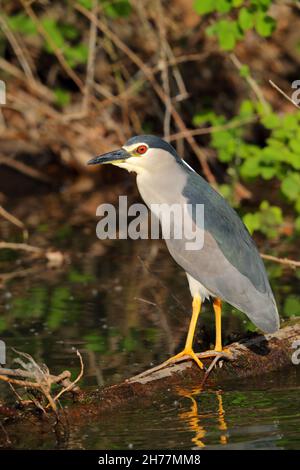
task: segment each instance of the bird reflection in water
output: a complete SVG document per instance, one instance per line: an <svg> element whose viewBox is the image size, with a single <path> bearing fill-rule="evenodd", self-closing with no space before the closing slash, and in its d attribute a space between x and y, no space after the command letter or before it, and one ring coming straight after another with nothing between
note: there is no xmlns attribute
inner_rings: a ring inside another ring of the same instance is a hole
<svg viewBox="0 0 300 470"><path fill-rule="evenodd" d="M179 418L184 421L187 425L190 431L192 431L194 435L192 442L198 447L205 448L205 443L204 441L207 431L204 426L205 420L208 419L215 419L216 415L216 412L204 413L200 413L198 407L200 405L200 401L202 390L201 388L189 389L180 388L176 390L180 396L191 400L191 406L189 410L179 413ZM217 415L217 426L220 431L220 444L225 445L228 443L227 425L225 419L225 412L223 406L223 402L222 391L211 392L216 397Z"/></svg>

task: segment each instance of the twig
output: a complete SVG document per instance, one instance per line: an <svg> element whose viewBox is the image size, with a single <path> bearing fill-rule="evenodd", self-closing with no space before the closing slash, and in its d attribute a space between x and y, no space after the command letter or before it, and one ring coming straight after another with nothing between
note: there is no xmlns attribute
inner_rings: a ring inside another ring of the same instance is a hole
<svg viewBox="0 0 300 470"><path fill-rule="evenodd" d="M269 80L269 82L273 88L274 88L283 96L291 103L297 108L300 109L300 105L297 103L289 96L277 85L271 80Z"/></svg>
<svg viewBox="0 0 300 470"><path fill-rule="evenodd" d="M14 369L0 368L0 371L1 375L24 378L34 378L34 374L32 372L21 369ZM56 376L51 374L49 376L50 379L53 384L57 384L61 382L63 384L65 384L65 386L69 386L71 383L69 379L70 379L71 375L70 371L63 371L63 372Z"/></svg>
<svg viewBox="0 0 300 470"><path fill-rule="evenodd" d="M253 123L257 121L259 117L257 115L252 117L246 118L231 122L227 123L223 125L213 126L195 129L187 129L183 132L179 132L170 136L170 141L176 140L185 137L189 134L193 136L205 135L225 130L232 129L244 126L244 125Z"/></svg>
<svg viewBox="0 0 300 470"><path fill-rule="evenodd" d="M201 387L203 387L209 376L211 372L219 360L224 357L223 356L222 353L219 354L215 356L207 370L206 369L204 377L201 383Z"/></svg>
<svg viewBox="0 0 300 470"><path fill-rule="evenodd" d="M293 268L300 267L300 261L294 260L287 258L281 258L270 255L260 253L261 257L264 259L275 262L280 264L287 265Z"/></svg>
<svg viewBox="0 0 300 470"><path fill-rule="evenodd" d="M38 266L36 266L27 269L19 270L7 273L0 273L0 287L2 287L4 283L18 277L25 277L29 275L40 271L42 267Z"/></svg>
<svg viewBox="0 0 300 470"><path fill-rule="evenodd" d="M22 81L28 87L30 91L40 96L48 101L53 102L54 100L54 96L53 92L44 85L36 81L28 80L25 74L17 67L5 60L4 58L0 57L0 68L7 73Z"/></svg>
<svg viewBox="0 0 300 470"><path fill-rule="evenodd" d="M3 15L0 14L0 25L4 33L12 47L18 59L20 64L23 69L26 76L29 81L31 81L35 82L35 79L32 71L24 53L21 46L13 33L10 29Z"/></svg>
<svg viewBox="0 0 300 470"><path fill-rule="evenodd" d="M169 73L167 63L167 49L166 30L161 1L157 0L156 2L157 6L156 22L157 22L159 33L161 72L163 87L164 92L167 99L165 103L165 107L164 122L163 126L164 128L164 137L168 142L170 137L171 115L171 103L170 88Z"/></svg>
<svg viewBox="0 0 300 470"><path fill-rule="evenodd" d="M83 362L82 357L79 351L77 349L76 353L79 358L80 362L81 369L79 374L75 380L65 388L60 391L54 398L54 401L57 401L61 395L72 389L74 389L75 384L79 382L79 381L82 377L84 372L84 366Z"/></svg>
<svg viewBox="0 0 300 470"><path fill-rule="evenodd" d="M11 223L19 228L23 231L23 236L24 240L27 240L28 238L28 231L26 228L25 224L13 215L8 212L4 207L0 205L0 215Z"/></svg>
<svg viewBox="0 0 300 470"><path fill-rule="evenodd" d="M268 109L268 104L263 95L262 91L255 80L249 75L248 74L245 78L248 84L264 108L265 111L269 110ZM243 66L243 65L234 53L230 53L229 57L238 70L240 71Z"/></svg>
<svg viewBox="0 0 300 470"><path fill-rule="evenodd" d="M68 391L76 389L75 385L81 378L83 374L83 362L80 354L77 350L77 355L80 357L81 369L80 373L74 382L70 382L71 375L69 371L65 371L57 376L51 375L46 365L39 366L33 358L29 354L18 351L13 348L11 349L19 355L19 357L13 360L20 364L24 370L20 369L10 370L12 369L0 369L0 380L10 384L11 387L12 384L29 389L35 389L42 393L47 400L48 404L46 408L50 406L57 415L57 407L56 402L62 394ZM53 384L61 384L63 387L54 399L51 394L51 388ZM39 408L45 411L45 409L35 396L30 400ZM20 396L18 396L22 403L25 403ZM21 357L24 357L27 361L26 363ZM23 379L13 378L15 377L19 377Z"/></svg>
<svg viewBox="0 0 300 470"><path fill-rule="evenodd" d="M83 101L82 105L83 111L86 115L88 113L90 101L90 92L94 82L95 62L96 49L97 35L97 26L95 22L91 21L90 25L89 44L89 50L87 66L86 83L85 82ZM97 19L98 9L98 0L93 0L93 4L92 9L93 14Z"/></svg>
<svg viewBox="0 0 300 470"><path fill-rule="evenodd" d="M39 389L39 390L41 389L40 385L35 382L33 382L25 380L14 379L0 374L0 380L1 380L8 383L18 385L24 387Z"/></svg>
<svg viewBox="0 0 300 470"><path fill-rule="evenodd" d="M16 243L4 242L0 242L0 249L5 249L18 250L36 253L38 253L40 254L45 252L46 251L41 248L33 246L23 243Z"/></svg>

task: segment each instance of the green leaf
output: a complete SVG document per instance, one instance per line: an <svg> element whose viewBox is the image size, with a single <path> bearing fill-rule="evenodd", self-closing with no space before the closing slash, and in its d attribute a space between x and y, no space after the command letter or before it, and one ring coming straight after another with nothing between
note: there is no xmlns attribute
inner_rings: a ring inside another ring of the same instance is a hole
<svg viewBox="0 0 300 470"><path fill-rule="evenodd" d="M258 11L255 16L255 28L258 33L259 34L264 37L268 37L272 34L276 27L276 23L274 19L267 15L266 15L264 11Z"/></svg>
<svg viewBox="0 0 300 470"><path fill-rule="evenodd" d="M87 62L88 56L88 48L85 44L81 43L76 46L69 47L65 47L65 56L67 61L72 68L79 64L84 64Z"/></svg>
<svg viewBox="0 0 300 470"><path fill-rule="evenodd" d="M278 127L281 125L281 121L278 115L274 113L270 113L262 117L261 121L264 126L268 129L270 129L270 130Z"/></svg>
<svg viewBox="0 0 300 470"><path fill-rule="evenodd" d="M70 24L61 24L60 26L60 30L65 38L69 40L73 40L78 38L80 34L79 30L77 28Z"/></svg>
<svg viewBox="0 0 300 470"><path fill-rule="evenodd" d="M292 114L286 114L283 119L282 124L284 129L291 131L296 130L299 128L298 117L296 113Z"/></svg>
<svg viewBox="0 0 300 470"><path fill-rule="evenodd" d="M271 179L276 175L277 169L274 167L265 167L261 169L261 174L263 178L263 179L267 180Z"/></svg>
<svg viewBox="0 0 300 470"><path fill-rule="evenodd" d="M260 165L260 158L258 157L252 157L250 158L245 160L245 162L241 165L240 170L241 175L246 178L258 176L259 175L261 170Z"/></svg>
<svg viewBox="0 0 300 470"><path fill-rule="evenodd" d="M56 104L57 104L62 107L63 107L69 104L71 100L71 94L67 90L58 87L54 89L54 92L56 100Z"/></svg>
<svg viewBox="0 0 300 470"><path fill-rule="evenodd" d="M294 173L289 173L283 180L281 184L281 189L283 193L287 198L291 200L295 200L299 197L300 193L300 174L298 173L292 172Z"/></svg>
<svg viewBox="0 0 300 470"><path fill-rule="evenodd" d="M250 71L249 66L244 64L245 65L242 65L239 71L239 73L242 78L246 78L250 76Z"/></svg>
<svg viewBox="0 0 300 470"><path fill-rule="evenodd" d="M297 232L300 232L300 216L298 216L295 221L295 228Z"/></svg>
<svg viewBox="0 0 300 470"><path fill-rule="evenodd" d="M239 112L241 116L250 116L254 114L254 106L251 100L243 100L240 106L240 108Z"/></svg>
<svg viewBox="0 0 300 470"><path fill-rule="evenodd" d="M285 315L289 317L294 316L300 316L300 297L295 295L290 295L286 298L283 309Z"/></svg>
<svg viewBox="0 0 300 470"><path fill-rule="evenodd" d="M243 221L246 226L251 234L255 231L258 230L259 230L261 222L259 213L248 213L243 217Z"/></svg>
<svg viewBox="0 0 300 470"><path fill-rule="evenodd" d="M114 19L122 17L127 17L131 14L132 8L128 0L115 0L115 1L108 4L104 3L103 5L103 9L106 15Z"/></svg>
<svg viewBox="0 0 300 470"><path fill-rule="evenodd" d="M52 18L45 18L42 20L42 24L44 28L48 34L51 38L52 41L57 48L62 49L65 43L64 37L63 36L58 26L57 21ZM53 49L52 45L48 42L47 41L46 48L47 51L52 53Z"/></svg>
<svg viewBox="0 0 300 470"><path fill-rule="evenodd" d="M292 139L289 141L289 145L292 150L299 155L297 155L297 156L300 162L300 140L298 139Z"/></svg>
<svg viewBox="0 0 300 470"><path fill-rule="evenodd" d="M208 14L209 13L213 12L216 8L216 0L195 0L194 3L194 10L200 15Z"/></svg>
<svg viewBox="0 0 300 470"><path fill-rule="evenodd" d="M11 29L15 32L21 33L25 35L33 35L37 34L37 29L35 24L33 20L24 13L19 13L17 14L6 18L7 22Z"/></svg>
<svg viewBox="0 0 300 470"><path fill-rule="evenodd" d="M93 2L93 0L77 0L79 4L80 4L85 8L89 10L93 9L92 8Z"/></svg>
<svg viewBox="0 0 300 470"><path fill-rule="evenodd" d="M295 209L299 214L300 212L300 195L295 204Z"/></svg>
<svg viewBox="0 0 300 470"><path fill-rule="evenodd" d="M221 48L225 50L231 50L235 47L236 42L241 36L238 29L237 23L233 21L229 20L220 20L216 25L216 32Z"/></svg>
<svg viewBox="0 0 300 470"><path fill-rule="evenodd" d="M220 124L226 120L223 116L217 116L213 111L209 110L207 111L205 110L196 114L195 114L192 121L194 126L200 126L206 123L215 124L213 125Z"/></svg>
<svg viewBox="0 0 300 470"><path fill-rule="evenodd" d="M246 8L242 8L239 12L238 19L238 23L240 27L243 31L246 31L254 27L254 16L252 12L251 12Z"/></svg>
<svg viewBox="0 0 300 470"><path fill-rule="evenodd" d="M216 10L220 13L228 13L232 8L231 0L215 0L215 6Z"/></svg>

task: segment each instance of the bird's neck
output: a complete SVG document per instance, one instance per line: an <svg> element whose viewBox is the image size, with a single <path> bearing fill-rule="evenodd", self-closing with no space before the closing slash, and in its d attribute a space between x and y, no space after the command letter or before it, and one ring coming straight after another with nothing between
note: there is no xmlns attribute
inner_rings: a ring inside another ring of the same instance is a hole
<svg viewBox="0 0 300 470"><path fill-rule="evenodd" d="M182 167L175 159L171 157L171 160L167 161L162 159L154 162L150 170L146 168L137 173L137 185L140 193L143 199L148 206L152 204L161 204L163 203L172 204L181 202L183 189L185 187L187 178L186 173Z"/></svg>

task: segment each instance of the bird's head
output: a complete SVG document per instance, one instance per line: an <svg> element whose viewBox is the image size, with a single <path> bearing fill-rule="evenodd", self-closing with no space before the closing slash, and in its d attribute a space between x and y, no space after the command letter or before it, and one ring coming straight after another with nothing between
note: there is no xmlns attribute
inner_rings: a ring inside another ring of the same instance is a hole
<svg viewBox="0 0 300 470"><path fill-rule="evenodd" d="M168 143L159 137L151 135L139 135L131 138L119 149L98 156L87 162L90 165L110 163L125 169L139 173L144 170L150 170L154 168L158 168L163 164L168 163L169 160L180 159L179 158L174 148Z"/></svg>

